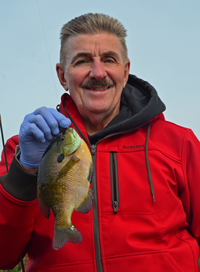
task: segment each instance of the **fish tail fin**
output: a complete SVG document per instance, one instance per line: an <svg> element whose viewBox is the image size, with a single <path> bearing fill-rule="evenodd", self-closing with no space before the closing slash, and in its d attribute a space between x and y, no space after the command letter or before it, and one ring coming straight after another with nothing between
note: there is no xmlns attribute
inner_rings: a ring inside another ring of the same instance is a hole
<svg viewBox="0 0 200 272"><path fill-rule="evenodd" d="M55 224L54 234L53 243L53 247L56 251L57 250L64 246L68 241L72 243L76 243L80 244L82 241L82 237L81 233L77 230L73 224L72 224L66 228L60 228L59 230Z"/></svg>

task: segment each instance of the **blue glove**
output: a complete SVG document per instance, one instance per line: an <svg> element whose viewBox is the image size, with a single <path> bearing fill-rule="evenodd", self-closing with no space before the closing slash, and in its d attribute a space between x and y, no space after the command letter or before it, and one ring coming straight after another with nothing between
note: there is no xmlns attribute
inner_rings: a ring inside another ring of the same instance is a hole
<svg viewBox="0 0 200 272"><path fill-rule="evenodd" d="M26 115L22 124L21 125L19 135L19 143L21 151L20 160L21 164L28 167L32 168L39 167L41 159L45 150L55 137L59 134L61 129L70 127L71 121L63 115L54 109L50 108L42 107L30 114Z"/></svg>

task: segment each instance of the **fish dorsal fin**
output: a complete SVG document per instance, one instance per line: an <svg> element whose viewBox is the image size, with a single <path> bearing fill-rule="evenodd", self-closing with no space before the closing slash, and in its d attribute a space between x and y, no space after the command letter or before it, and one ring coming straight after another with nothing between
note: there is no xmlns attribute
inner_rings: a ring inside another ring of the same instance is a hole
<svg viewBox="0 0 200 272"><path fill-rule="evenodd" d="M70 158L70 159L65 165L59 172L56 179L57 180L65 176L72 167L79 161L81 160L76 156L75 155Z"/></svg>

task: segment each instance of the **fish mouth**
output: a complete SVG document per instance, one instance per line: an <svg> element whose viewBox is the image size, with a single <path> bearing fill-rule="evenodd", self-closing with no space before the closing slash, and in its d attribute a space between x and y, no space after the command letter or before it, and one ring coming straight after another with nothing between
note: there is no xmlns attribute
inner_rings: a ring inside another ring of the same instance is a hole
<svg viewBox="0 0 200 272"><path fill-rule="evenodd" d="M65 133L68 128L67 126L67 128L59 127L60 130L58 135L56 136L59 136L65 134Z"/></svg>

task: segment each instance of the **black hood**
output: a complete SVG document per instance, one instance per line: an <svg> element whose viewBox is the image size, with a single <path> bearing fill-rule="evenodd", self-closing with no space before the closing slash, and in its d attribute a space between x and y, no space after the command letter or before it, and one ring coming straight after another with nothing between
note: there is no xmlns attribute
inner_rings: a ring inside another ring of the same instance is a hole
<svg viewBox="0 0 200 272"><path fill-rule="evenodd" d="M165 106L159 97L154 87L147 82L143 80L138 78L134 75L129 75L128 81L125 87L122 92L121 101L120 111L118 115L101 131L89 137L90 141L94 143L101 139L110 134L131 130L133 130L143 125L156 116L161 113L165 110Z"/></svg>

